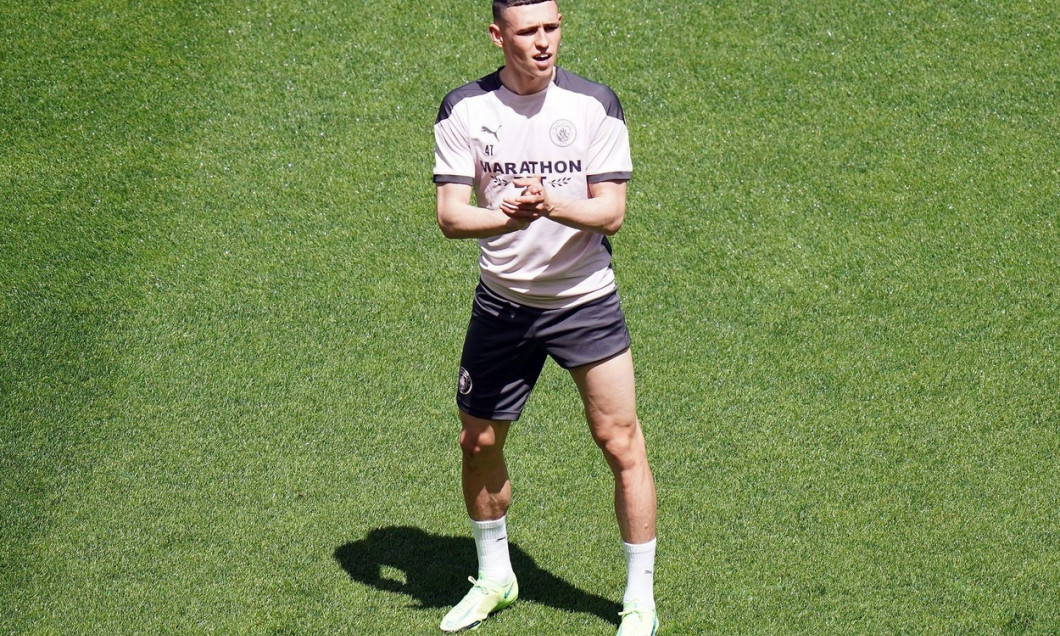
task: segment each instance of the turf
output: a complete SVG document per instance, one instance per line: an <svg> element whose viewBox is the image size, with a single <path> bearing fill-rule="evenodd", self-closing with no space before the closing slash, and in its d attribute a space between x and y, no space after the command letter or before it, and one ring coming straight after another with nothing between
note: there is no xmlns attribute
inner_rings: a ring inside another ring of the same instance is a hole
<svg viewBox="0 0 1060 636"><path fill-rule="evenodd" d="M475 277L475 245L443 240L433 221L431 125L442 95L502 63L484 34L489 8L468 2L409 3L116 1L45 3L16 0L0 5L0 632L14 634L432 634L475 563L458 489L454 367ZM1060 8L1049 2L565 2L563 66L614 86L626 110L636 165L626 225L614 240L616 269L635 342L640 406L660 490L660 542L656 586L665 634L1060 634L1060 398L1060 170ZM524 600L490 621L483 634L612 634L625 572L610 507L610 475L586 434L571 381L551 365L509 443L517 499L509 517Z"/></svg>

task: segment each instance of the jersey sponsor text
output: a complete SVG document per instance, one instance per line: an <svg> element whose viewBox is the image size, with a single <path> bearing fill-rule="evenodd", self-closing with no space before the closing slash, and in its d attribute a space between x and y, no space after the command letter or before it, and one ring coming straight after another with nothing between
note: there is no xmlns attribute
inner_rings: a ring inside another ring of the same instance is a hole
<svg viewBox="0 0 1060 636"><path fill-rule="evenodd" d="M483 173L491 174L510 175L557 174L578 173L582 171L582 160L558 160L556 161L523 161L519 163L513 162L496 162L482 161L480 165Z"/></svg>

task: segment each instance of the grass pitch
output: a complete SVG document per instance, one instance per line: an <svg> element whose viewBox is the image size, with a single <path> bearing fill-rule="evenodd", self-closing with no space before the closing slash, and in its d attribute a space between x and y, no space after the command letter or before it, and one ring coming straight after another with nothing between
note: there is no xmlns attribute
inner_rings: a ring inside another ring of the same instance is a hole
<svg viewBox="0 0 1060 636"><path fill-rule="evenodd" d="M444 241L433 224L431 123L444 92L501 64L485 35L489 7L468 2L410 3L110 1L45 4L16 0L0 7L0 611L0 632L14 634L434 634L445 608L462 595L475 558L459 496L454 391L456 362L475 276L473 243ZM1060 467L1060 302L1060 110L1060 8L1044 2L591 3L565 2L563 66L614 86L624 104L636 161L627 224L614 241L621 292L634 335L641 409L660 492L660 546L656 590L666 634L1060 634ZM551 365L509 442L516 497L510 524L524 600L482 628L496 634L612 634L624 575L606 468L588 437L570 379Z"/></svg>

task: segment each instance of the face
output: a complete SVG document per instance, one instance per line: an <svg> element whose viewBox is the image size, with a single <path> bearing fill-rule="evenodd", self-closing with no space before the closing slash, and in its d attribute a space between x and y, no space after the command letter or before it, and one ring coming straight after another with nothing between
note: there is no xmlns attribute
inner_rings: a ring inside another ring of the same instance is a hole
<svg viewBox="0 0 1060 636"><path fill-rule="evenodd" d="M555 1L549 1L533 4L510 7L503 10L501 20L489 27L492 41L504 51L507 78L502 75L502 79L515 85L510 87L521 93L535 92L544 89L552 79L560 42L562 16Z"/></svg>

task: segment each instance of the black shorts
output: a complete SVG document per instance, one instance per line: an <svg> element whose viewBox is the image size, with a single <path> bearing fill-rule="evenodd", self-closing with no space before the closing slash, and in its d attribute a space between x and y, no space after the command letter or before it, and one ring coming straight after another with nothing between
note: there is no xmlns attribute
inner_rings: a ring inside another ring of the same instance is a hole
<svg viewBox="0 0 1060 636"><path fill-rule="evenodd" d="M471 317L462 353L456 404L463 412L479 418L506 421L517 420L539 376L547 357L552 357L561 367L568 369L608 359L630 348L630 336L617 293L568 309L547 310L524 306L500 297L480 282L475 294Z"/></svg>

